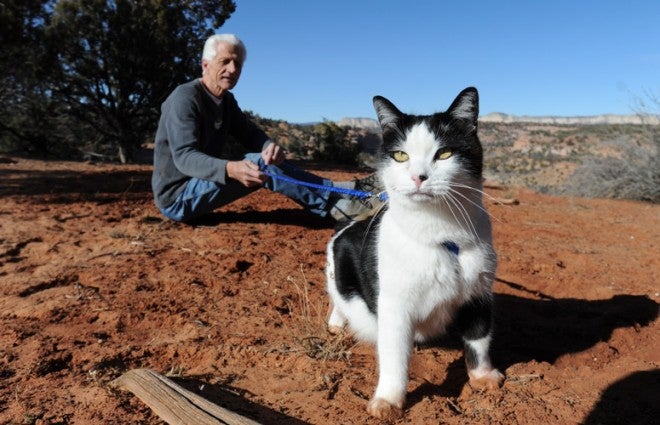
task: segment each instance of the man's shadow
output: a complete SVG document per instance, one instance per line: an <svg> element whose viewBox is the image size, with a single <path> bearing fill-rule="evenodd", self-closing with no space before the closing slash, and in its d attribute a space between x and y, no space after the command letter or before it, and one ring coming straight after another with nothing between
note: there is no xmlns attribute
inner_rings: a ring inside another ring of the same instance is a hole
<svg viewBox="0 0 660 425"><path fill-rule="evenodd" d="M268 211L247 210L241 211L226 211L220 210L200 217L186 223L193 226L217 226L223 224L238 223L291 225L313 229L320 229L333 228L336 223L329 217L323 218L315 215L301 208L279 209Z"/></svg>
<svg viewBox="0 0 660 425"><path fill-rule="evenodd" d="M494 317L495 327L491 352L493 361L496 367L503 371L514 364L532 361L553 363L562 355L585 351L599 342L609 340L614 329L637 326L647 326L657 318L659 304L646 296L636 295L617 295L607 300L584 300L572 298L556 298L535 292L535 299L526 298L505 294L495 294L495 308ZM467 381L467 374L462 357L447 366L447 376L441 384L427 382L416 389L410 395L408 403L412 405L421 400L426 396L437 395L448 397L458 396ZM445 348L462 349L462 343L459 336L450 331L448 335L436 341L433 345ZM497 279L499 283L524 291L524 285Z"/></svg>

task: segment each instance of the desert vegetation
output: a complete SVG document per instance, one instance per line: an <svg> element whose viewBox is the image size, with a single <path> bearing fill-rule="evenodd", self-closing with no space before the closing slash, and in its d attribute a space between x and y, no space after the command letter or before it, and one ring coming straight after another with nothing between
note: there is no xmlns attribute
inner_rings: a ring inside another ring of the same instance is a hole
<svg viewBox="0 0 660 425"><path fill-rule="evenodd" d="M655 202L660 202L660 169L658 155L660 144L660 128L656 125L613 124L591 125L555 125L524 123L513 124L483 123L480 127L480 136L484 146L487 177L503 184L528 187L544 193L599 198L619 198Z"/></svg>

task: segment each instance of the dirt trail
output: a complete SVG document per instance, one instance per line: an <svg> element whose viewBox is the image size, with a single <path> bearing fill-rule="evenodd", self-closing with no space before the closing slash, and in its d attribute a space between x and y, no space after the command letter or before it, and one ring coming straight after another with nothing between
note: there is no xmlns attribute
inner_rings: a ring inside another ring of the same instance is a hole
<svg viewBox="0 0 660 425"><path fill-rule="evenodd" d="M13 159L0 164L0 424L157 424L161 422L136 397L111 390L107 383L131 368L146 367L168 374L188 388L217 403L267 424L380 423L368 417L364 408L376 382L374 349L326 333L323 323L327 308L324 284L325 245L333 231L327 222L310 217L294 203L262 190L192 226L163 221L150 200L148 166L119 166ZM452 335L430 346L417 348L413 355L405 417L398 424L654 423L660 415L657 402L660 389L658 330L660 207L643 203L544 196L524 189L487 189L492 198L516 198L518 205L503 205L492 200L486 202L494 221L495 241L500 260L495 287L497 308L494 360L508 378L500 391L479 394L468 388L460 344ZM335 180L354 176L347 172L316 170Z"/></svg>

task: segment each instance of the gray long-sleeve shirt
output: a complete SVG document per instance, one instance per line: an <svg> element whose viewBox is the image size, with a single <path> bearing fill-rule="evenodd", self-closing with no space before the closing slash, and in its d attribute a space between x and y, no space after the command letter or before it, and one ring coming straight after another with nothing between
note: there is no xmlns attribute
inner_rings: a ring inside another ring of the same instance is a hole
<svg viewBox="0 0 660 425"><path fill-rule="evenodd" d="M267 135L262 131L243 114L232 94L228 91L224 96L221 103L217 104L203 86L201 80L197 79L179 86L170 94L161 107L161 115L155 139L154 154L154 168L152 178L152 187L157 207L164 208L171 205L191 177L212 181L221 184L226 184L226 165L229 160L242 160L245 153L252 152L259 152L271 142Z"/></svg>

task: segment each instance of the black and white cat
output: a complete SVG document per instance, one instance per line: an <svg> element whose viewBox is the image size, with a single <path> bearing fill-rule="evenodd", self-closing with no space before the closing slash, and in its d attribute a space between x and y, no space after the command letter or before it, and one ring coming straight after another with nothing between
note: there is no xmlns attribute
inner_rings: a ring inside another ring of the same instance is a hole
<svg viewBox="0 0 660 425"><path fill-rule="evenodd" d="M482 203L482 148L477 135L478 91L468 87L460 93L446 112L425 116L403 114L387 99L376 95L374 104L383 133L378 174L390 199L385 207L372 219L352 222L337 232L328 244L326 277L332 308L328 323L330 332L336 332L347 324L359 339L376 343L379 367L379 382L367 409L372 416L390 420L401 416L406 394L409 360L414 342L422 342L443 333L450 324L463 336L467 369L471 386L482 388L498 388L505 377L491 365L489 354L492 318L492 284L496 268L496 256L492 243L490 219Z"/></svg>

